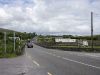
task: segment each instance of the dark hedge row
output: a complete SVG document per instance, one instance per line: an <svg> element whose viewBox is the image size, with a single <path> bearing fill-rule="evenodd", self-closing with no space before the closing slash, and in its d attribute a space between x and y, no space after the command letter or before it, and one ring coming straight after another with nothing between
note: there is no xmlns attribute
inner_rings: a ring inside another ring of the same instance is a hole
<svg viewBox="0 0 100 75"><path fill-rule="evenodd" d="M74 47L66 47L68 46L64 47L62 47L58 46L60 47L53 46L49 46L45 44L44 46L44 44L34 43L42 47L50 49L54 49L66 51L75 51L88 52L100 52L100 48L93 48L93 50L90 48L83 47L82 49L81 47L79 48L78 46Z"/></svg>

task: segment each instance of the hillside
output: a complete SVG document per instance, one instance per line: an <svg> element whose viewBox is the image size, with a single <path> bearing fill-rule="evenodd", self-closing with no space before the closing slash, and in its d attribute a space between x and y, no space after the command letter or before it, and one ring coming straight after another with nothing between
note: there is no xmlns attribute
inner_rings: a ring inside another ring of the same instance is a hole
<svg viewBox="0 0 100 75"><path fill-rule="evenodd" d="M0 28L0 32L13 32L13 30L6 29L2 28Z"/></svg>

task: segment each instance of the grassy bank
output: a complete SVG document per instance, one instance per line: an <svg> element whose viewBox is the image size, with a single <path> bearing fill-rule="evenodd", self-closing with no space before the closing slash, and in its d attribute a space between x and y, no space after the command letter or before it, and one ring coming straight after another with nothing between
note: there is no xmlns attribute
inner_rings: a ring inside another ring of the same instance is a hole
<svg viewBox="0 0 100 75"><path fill-rule="evenodd" d="M31 39L36 36L36 33L32 32L34 33L30 33L22 32L24 33L20 32L13 31L11 30L1 29L0 32L0 58L4 58L2 57L6 58L11 57L15 57L20 55L23 54L25 46L25 43L26 41ZM15 43L15 49L14 46L14 41ZM5 43L6 41L6 45L5 47ZM15 41L14 39L15 37ZM5 49L6 47L6 51Z"/></svg>
<svg viewBox="0 0 100 75"><path fill-rule="evenodd" d="M10 45L7 45L7 49L5 53L4 47L0 48L0 58L10 58L18 56L22 54L23 54L24 50L24 44L21 44L19 49L19 46L16 46L16 48L15 52L12 44L8 44ZM16 45L17 45L17 44L16 43Z"/></svg>
<svg viewBox="0 0 100 75"><path fill-rule="evenodd" d="M91 46L84 47L72 46L51 46L46 48L57 49L58 49L66 51L76 51L89 52L100 52L100 46L94 46L92 51Z"/></svg>
<svg viewBox="0 0 100 75"><path fill-rule="evenodd" d="M11 58L16 57L19 56L14 53L6 53L8 54L3 53L5 54L0 54L0 58Z"/></svg>
<svg viewBox="0 0 100 75"><path fill-rule="evenodd" d="M25 41L17 40L16 39L15 46L15 52L14 49L14 43L13 39L7 39L6 44L7 42L6 46L6 50L5 52L5 47L4 40L0 40L0 58L10 58L15 57L20 55L25 51L23 50L24 48L25 43L24 45Z"/></svg>
<svg viewBox="0 0 100 75"><path fill-rule="evenodd" d="M92 50L91 47L92 46L84 46L86 47L80 46L81 47L77 46L73 46L61 45L63 46L59 45L61 46L57 45L52 45L42 44L36 43L37 45L50 49L55 49L65 51L74 51L87 52L100 52L100 46L94 46Z"/></svg>

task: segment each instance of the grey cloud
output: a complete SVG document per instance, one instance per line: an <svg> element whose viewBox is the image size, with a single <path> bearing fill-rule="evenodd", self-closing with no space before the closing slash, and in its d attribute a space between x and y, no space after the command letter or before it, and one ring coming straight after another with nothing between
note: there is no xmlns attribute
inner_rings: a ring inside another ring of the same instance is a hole
<svg viewBox="0 0 100 75"><path fill-rule="evenodd" d="M13 6L13 4L11 7L11 4L9 5L2 6L2 8L8 16L4 16L4 17L0 19L1 22L0 23L1 27L0 25L1 28L2 26L7 28L16 30L20 31L35 32L47 32L45 33L52 32L57 32L73 34L90 34L90 13L92 9L94 12L98 12L99 15L100 10L99 5L100 3L96 1L90 2L90 0L33 0L33 6L30 2L28 6L20 4L20 1L18 5ZM94 20L94 25L95 34L99 34L100 30L98 29L100 28L99 25L100 24L98 19L99 19L100 17L98 18L94 15L95 19ZM2 21L3 19L4 18L7 20Z"/></svg>

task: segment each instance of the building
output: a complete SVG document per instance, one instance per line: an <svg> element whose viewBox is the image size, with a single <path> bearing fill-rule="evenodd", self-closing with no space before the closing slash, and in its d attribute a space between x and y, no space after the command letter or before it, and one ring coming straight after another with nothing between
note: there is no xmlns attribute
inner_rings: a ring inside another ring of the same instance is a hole
<svg viewBox="0 0 100 75"><path fill-rule="evenodd" d="M55 38L55 42L60 43L58 42L67 43L75 43L76 41L76 39L64 38Z"/></svg>

